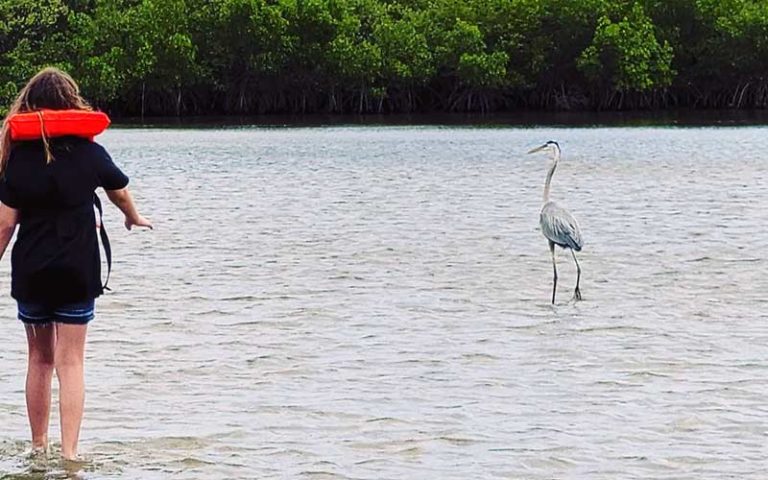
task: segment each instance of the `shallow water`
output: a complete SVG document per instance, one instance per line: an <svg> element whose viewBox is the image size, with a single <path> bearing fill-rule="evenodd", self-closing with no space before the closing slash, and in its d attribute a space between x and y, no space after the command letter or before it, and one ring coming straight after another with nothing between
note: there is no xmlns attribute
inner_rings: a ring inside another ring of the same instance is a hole
<svg viewBox="0 0 768 480"><path fill-rule="evenodd" d="M765 478L768 428L768 279L768 164L763 153L768 128L565 128L349 127L151 130L111 130L101 140L131 177L134 195L157 229L127 233L115 208L106 215L116 260L109 294L98 302L99 313L90 330L87 357L88 396L81 444L89 463L71 470L54 461L30 460L24 398L25 343L8 296L0 308L8 326L0 340L0 473L12 478L231 478L384 479L419 478L602 479ZM559 252L560 284L557 306L550 306L551 267L547 245L537 228L547 159L523 153L549 139L559 140L566 154L553 181L553 196L578 216L586 239L581 259L583 303L569 303L576 272L568 253ZM53 412L51 436L58 439L58 416ZM0 267L8 289L8 259Z"/></svg>

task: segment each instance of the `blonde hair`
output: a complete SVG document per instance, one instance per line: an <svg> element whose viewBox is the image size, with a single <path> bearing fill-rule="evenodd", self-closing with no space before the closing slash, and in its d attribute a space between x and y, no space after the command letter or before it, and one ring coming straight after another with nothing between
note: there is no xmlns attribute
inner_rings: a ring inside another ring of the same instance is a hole
<svg viewBox="0 0 768 480"><path fill-rule="evenodd" d="M22 89L10 108L0 132L0 176L5 172L10 154L13 146L9 124L9 118L15 114L35 111L44 109L59 110L75 109L91 111L92 107L80 95L79 87L70 75L55 67L47 67L42 70L32 77ZM42 138L45 149L47 164L53 160L41 115Z"/></svg>

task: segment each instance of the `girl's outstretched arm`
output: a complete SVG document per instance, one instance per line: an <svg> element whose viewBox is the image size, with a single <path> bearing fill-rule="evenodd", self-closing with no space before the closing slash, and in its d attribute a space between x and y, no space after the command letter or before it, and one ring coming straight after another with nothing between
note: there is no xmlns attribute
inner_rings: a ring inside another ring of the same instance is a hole
<svg viewBox="0 0 768 480"><path fill-rule="evenodd" d="M0 203L0 259L3 256L18 224L18 210L10 207L4 204Z"/></svg>
<svg viewBox="0 0 768 480"><path fill-rule="evenodd" d="M122 211L125 216L125 225L128 230L131 230L132 226L146 227L152 229L153 227L149 220L140 215L134 203L132 196L127 188L116 190L105 190L110 201Z"/></svg>

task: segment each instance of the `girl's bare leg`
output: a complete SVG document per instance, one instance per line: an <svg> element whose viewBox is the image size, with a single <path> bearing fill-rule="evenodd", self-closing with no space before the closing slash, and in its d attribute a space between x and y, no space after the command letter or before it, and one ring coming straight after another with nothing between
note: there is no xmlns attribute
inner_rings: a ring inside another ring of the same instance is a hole
<svg viewBox="0 0 768 480"><path fill-rule="evenodd" d="M83 413L85 393L84 388L84 349L87 330L87 325L56 324L56 333L55 366L60 388L60 408L62 443L62 456L67 459L76 459L77 451L80 429Z"/></svg>
<svg viewBox="0 0 768 480"><path fill-rule="evenodd" d="M34 449L47 449L48 443L48 434L51 400L51 385L55 359L54 354L56 341L55 330L53 324L49 324L42 326L25 325L28 343L28 367L26 381L26 400L28 416L32 435L32 445Z"/></svg>

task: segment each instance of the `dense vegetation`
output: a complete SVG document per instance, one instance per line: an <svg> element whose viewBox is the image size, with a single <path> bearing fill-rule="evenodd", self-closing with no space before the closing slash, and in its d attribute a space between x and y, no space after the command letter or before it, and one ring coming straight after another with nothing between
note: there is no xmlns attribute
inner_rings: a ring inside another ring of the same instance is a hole
<svg viewBox="0 0 768 480"><path fill-rule="evenodd" d="M354 112L487 111L517 109L611 109L685 107L710 108L765 108L768 104L768 0L0 0L0 105L7 105L27 78L44 65L60 65L78 79L86 96L101 108L123 115L249 114L271 112Z"/></svg>

